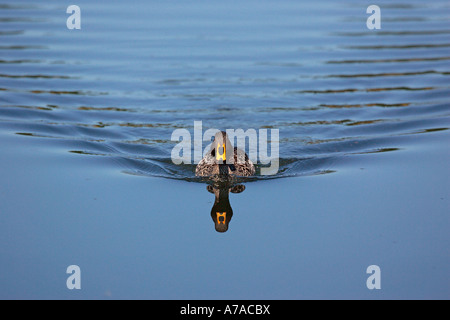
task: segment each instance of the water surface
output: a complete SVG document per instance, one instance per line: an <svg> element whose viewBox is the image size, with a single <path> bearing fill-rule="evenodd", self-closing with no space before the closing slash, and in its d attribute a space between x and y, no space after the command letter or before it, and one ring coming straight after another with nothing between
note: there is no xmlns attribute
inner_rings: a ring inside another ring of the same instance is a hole
<svg viewBox="0 0 450 320"><path fill-rule="evenodd" d="M0 112L1 174L4 182L0 195L1 238L0 263L0 298L240 298L244 299L355 298L449 298L449 284L445 271L449 269L448 169L450 6L446 1L380 1L382 29L367 30L367 1L321 2L293 1L211 1L121 2L78 1L82 14L81 30L66 29L66 5L47 1L5 1L0 4ZM244 183L245 191L228 195L233 217L226 232L217 234L211 215L215 197L207 189L208 183L195 177L195 164L176 165L171 161L172 131L183 127L194 134L194 121L202 121L203 129L278 129L280 134L280 169L274 176L257 175ZM83 290L70 292L65 286L65 267L77 263L83 271ZM375 263L383 270L383 288L372 292L366 288L366 268Z"/></svg>

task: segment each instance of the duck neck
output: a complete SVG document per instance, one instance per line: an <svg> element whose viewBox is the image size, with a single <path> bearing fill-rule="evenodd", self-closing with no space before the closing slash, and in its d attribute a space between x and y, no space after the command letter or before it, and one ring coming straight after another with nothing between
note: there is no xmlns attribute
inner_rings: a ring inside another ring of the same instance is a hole
<svg viewBox="0 0 450 320"><path fill-rule="evenodd" d="M229 190L230 189L226 188L215 189L215 203L229 204Z"/></svg>
<svg viewBox="0 0 450 320"><path fill-rule="evenodd" d="M228 173L228 165L224 163L223 164L219 164L219 174L222 175L228 175L229 171Z"/></svg>

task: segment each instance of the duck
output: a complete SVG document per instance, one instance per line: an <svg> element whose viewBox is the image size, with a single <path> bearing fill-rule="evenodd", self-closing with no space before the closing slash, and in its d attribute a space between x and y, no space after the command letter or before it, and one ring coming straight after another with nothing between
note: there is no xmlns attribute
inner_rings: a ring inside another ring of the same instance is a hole
<svg viewBox="0 0 450 320"><path fill-rule="evenodd" d="M201 177L214 176L218 176L222 178L229 178L234 176L243 177L251 176L255 174L255 166L246 153L242 150L232 146L230 141L225 131L218 131L215 135L209 151L198 164L195 171L195 175Z"/></svg>

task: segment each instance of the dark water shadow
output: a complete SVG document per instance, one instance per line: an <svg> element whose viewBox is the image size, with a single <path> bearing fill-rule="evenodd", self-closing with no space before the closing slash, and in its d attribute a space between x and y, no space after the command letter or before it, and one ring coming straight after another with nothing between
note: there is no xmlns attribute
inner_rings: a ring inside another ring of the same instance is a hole
<svg viewBox="0 0 450 320"><path fill-rule="evenodd" d="M229 224L232 218L233 214L233 210L231 206L229 197L231 193L237 194L242 192L247 188L242 184L234 184L227 182L220 183L211 184L206 187L207 191L214 194L215 198L213 206L210 213L211 217L213 221L215 230L220 233L226 232L229 228Z"/></svg>

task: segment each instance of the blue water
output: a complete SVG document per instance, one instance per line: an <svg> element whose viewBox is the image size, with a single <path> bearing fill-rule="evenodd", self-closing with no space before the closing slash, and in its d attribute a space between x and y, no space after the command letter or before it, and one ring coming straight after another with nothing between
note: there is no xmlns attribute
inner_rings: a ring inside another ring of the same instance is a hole
<svg viewBox="0 0 450 320"><path fill-rule="evenodd" d="M450 6L447 1L381 1L381 30L366 29L368 1L283 1L163 1L76 1L81 10L81 30L67 30L66 3L5 0L0 3L0 177L0 299L131 299L430 299L450 298L449 187L449 20ZM211 215L215 197L206 188L211 184L194 176L195 164L174 165L171 156L173 131L185 128L194 135L194 121L202 121L203 129L279 129L280 167L277 174L262 177L258 163L256 176L241 182L246 190L228 195L233 214L226 233L217 233ZM78 265L81 270L81 290L69 290L66 285L68 265ZM381 270L381 290L368 290L366 268L377 264Z"/></svg>

